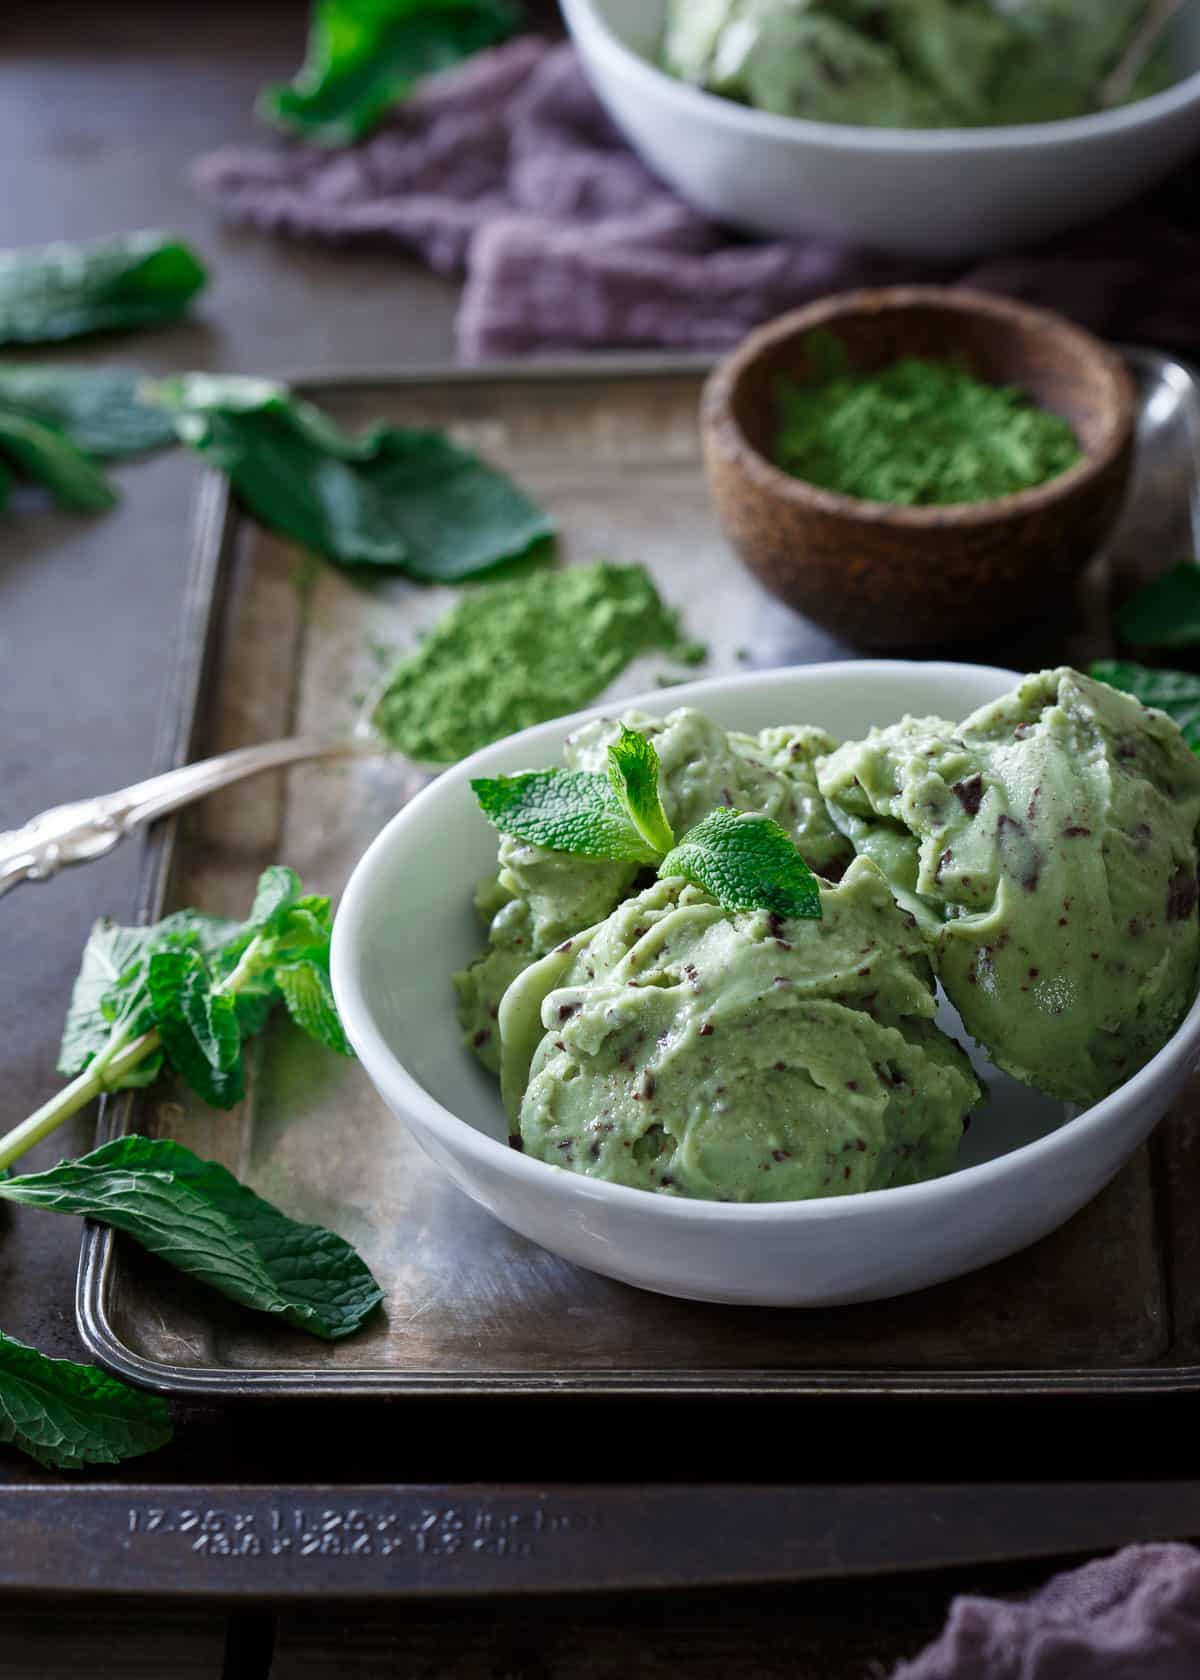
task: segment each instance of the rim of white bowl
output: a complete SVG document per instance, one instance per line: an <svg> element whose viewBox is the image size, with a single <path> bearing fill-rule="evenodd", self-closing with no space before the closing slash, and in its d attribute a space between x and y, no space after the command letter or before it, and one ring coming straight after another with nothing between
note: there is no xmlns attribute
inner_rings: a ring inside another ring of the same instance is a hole
<svg viewBox="0 0 1200 1680"><path fill-rule="evenodd" d="M846 151L889 149L918 153L985 151L991 149L1022 149L1037 145L1040 139L1079 144L1129 130L1135 130L1200 101L1200 68L1164 90L1129 104L1079 117L1034 123L964 128L913 129L874 127L822 121L763 112L683 82L641 56L621 38L591 0L559 0L570 33L614 71L683 111L706 116L723 127L781 140L806 140Z"/></svg>
<svg viewBox="0 0 1200 1680"><path fill-rule="evenodd" d="M725 1203L698 1198L672 1197L596 1179L539 1160L483 1134L432 1096L409 1072L379 1030L360 980L356 959L357 927L369 912L376 879L388 862L397 840L416 812L476 775L480 762L500 748L526 741L534 748L541 740L595 718L630 709L659 710L668 696L670 708L700 702L716 693L771 687L783 677L875 674L906 677L916 671L948 677L985 674L1002 679L1006 688L1028 675L998 667L941 661L847 660L718 677L613 700L532 727L493 743L443 772L390 819L358 861L348 881L335 917L331 953L331 983L347 1034L373 1082L376 1066L386 1070L380 1083L400 1086L406 1103L418 1109L432 1131L454 1133L445 1143L450 1152L474 1156L484 1165L549 1189L552 1182L574 1195L630 1208L656 1207L664 1219L781 1221L834 1219L880 1200L935 1203L961 1187L978 1187L1081 1146L1085 1133L1101 1128L1119 1107L1135 1102L1200 1046L1200 991L1176 1031L1158 1053L1115 1091L1038 1139L987 1161L910 1185L800 1200L758 1203Z"/></svg>

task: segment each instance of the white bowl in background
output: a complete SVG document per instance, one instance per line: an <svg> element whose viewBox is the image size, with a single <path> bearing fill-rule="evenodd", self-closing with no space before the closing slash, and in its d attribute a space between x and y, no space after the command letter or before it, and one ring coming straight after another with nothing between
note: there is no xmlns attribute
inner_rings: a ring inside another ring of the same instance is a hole
<svg viewBox="0 0 1200 1680"><path fill-rule="evenodd" d="M1200 1054L1200 1001L1165 1048L1119 1090L1074 1119L1063 1105L1017 1084L976 1059L992 1098L973 1118L956 1171L939 1179L894 1189L807 1201L745 1205L678 1199L590 1179L510 1149L497 1086L464 1047L455 1018L451 974L477 954L483 939L470 902L476 882L495 868L496 835L476 809L469 779L560 763L564 737L596 709L511 736L445 772L388 823L355 868L336 917L332 954L332 986L349 1037L382 1098L463 1190L511 1228L584 1267L650 1290L686 1298L758 1305L826 1305L880 1298L916 1290L992 1262L1048 1234L1102 1189L1170 1106ZM971 665L862 660L702 681L619 703L661 714L679 705L696 705L726 727L755 731L770 724L808 722L848 739L909 713L961 716L1013 687L1017 673Z"/></svg>
<svg viewBox="0 0 1200 1680"><path fill-rule="evenodd" d="M1112 211L1163 177L1200 142L1200 0L1191 0L1174 27L1173 49L1181 80L1164 92L1116 110L1050 123L974 129L885 129L805 120L764 113L687 85L650 62L665 18L666 0L561 0L562 14L596 94L644 161L691 205L720 222L769 236L829 235L901 254L958 257L1028 245Z"/></svg>

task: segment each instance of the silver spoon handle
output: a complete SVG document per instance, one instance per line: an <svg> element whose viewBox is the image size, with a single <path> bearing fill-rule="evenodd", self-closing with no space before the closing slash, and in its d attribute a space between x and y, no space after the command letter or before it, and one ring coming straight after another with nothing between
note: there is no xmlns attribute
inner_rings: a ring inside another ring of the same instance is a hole
<svg viewBox="0 0 1200 1680"><path fill-rule="evenodd" d="M1145 66L1169 24L1182 8L1183 0L1150 0L1145 16L1120 61L1101 85L1101 99L1104 107L1114 106L1128 98L1137 77Z"/></svg>
<svg viewBox="0 0 1200 1680"><path fill-rule="evenodd" d="M46 881L64 866L90 861L108 853L133 829L231 783L272 769L307 760L381 754L379 744L356 738L295 737L238 749L143 780L115 792L51 808L16 830L0 834L0 895L24 880Z"/></svg>

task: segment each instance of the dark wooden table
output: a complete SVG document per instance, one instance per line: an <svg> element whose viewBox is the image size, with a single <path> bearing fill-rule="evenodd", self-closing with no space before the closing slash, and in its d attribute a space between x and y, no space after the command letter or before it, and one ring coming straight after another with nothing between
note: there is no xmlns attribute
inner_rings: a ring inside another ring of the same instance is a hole
<svg viewBox="0 0 1200 1680"><path fill-rule="evenodd" d="M213 280L190 324L151 335L70 349L62 359L135 363L149 371L196 367L274 374L387 367L452 356L455 289L391 252L314 251L224 229L188 186L188 162L210 146L256 137L250 104L259 85L299 63L305 22L303 5L213 1L201 7L116 1L102 8L54 1L10 24L0 69L0 245L17 245L159 224L188 235L211 265ZM936 1630L952 1590L1014 1590L1045 1576L1045 1565L809 1589L441 1607L430 1605L347 1615L317 1601L303 1613L148 1610L125 1604L0 1604L0 1676L67 1676L90 1670L127 1676L354 1677L396 1672L416 1680L754 1674L812 1680L880 1673ZM1190 1407L1161 1405L1092 1411L874 1409L747 1412L651 1407L554 1415L510 1406L486 1424L446 1407L325 1411L177 1407L174 1445L123 1470L145 1483L193 1481L524 1479L537 1483L592 1475L623 1480L1052 1477L1196 1473ZM67 519L34 507L5 518L0 534L0 828L14 826L43 806L131 781L152 768L181 605L193 463L178 452L121 471L122 506L98 520ZM55 1085L54 1063L63 1010L89 923L100 911L130 917L139 855L133 846L44 888L24 888L0 905L3 1077L0 1128L28 1114ZM52 1354L80 1357L72 1304L79 1229L74 1222L6 1208L0 1245L0 1326ZM37 1165L90 1145L91 1115L34 1156ZM9 1452L0 1453L0 1486L32 1479L32 1467Z"/></svg>

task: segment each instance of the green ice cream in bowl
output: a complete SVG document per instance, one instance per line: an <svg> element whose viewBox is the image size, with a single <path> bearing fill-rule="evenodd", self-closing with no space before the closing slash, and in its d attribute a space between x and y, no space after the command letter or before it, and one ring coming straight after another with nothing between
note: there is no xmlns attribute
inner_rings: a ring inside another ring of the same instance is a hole
<svg viewBox="0 0 1200 1680"><path fill-rule="evenodd" d="M669 0L661 50L662 68L688 83L777 115L877 127L930 129L1040 123L1077 117L1160 92L1176 78L1168 43L1152 31L1162 7L1159 0L941 0Z"/></svg>
<svg viewBox="0 0 1200 1680"><path fill-rule="evenodd" d="M1194 0L918 0L560 0L584 73L627 140L658 177L707 218L763 237L844 239L877 251L959 259L987 251L1011 253L1095 220L1137 197L1188 157L1200 138L1200 4Z"/></svg>
<svg viewBox="0 0 1200 1680"><path fill-rule="evenodd" d="M1166 1109L1200 1050L1196 853L1200 768L1171 723L1132 699L1066 670L1029 679L983 667L869 661L701 682L620 707L527 730L448 771L389 824L353 874L336 927L333 980L349 1033L381 1095L464 1189L516 1230L596 1271L669 1294L764 1304L826 1304L906 1292L994 1260L1052 1230L1102 1187ZM980 988L981 949L993 965Z"/></svg>

